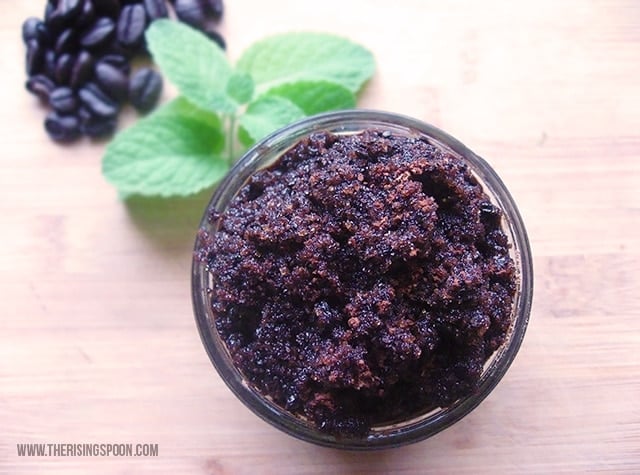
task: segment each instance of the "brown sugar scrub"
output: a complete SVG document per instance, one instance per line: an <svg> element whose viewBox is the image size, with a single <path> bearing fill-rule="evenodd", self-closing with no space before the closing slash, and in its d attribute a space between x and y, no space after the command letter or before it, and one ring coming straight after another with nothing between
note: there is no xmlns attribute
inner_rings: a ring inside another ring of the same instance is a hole
<svg viewBox="0 0 640 475"><path fill-rule="evenodd" d="M271 401L326 433L347 437L367 434L373 426L405 420L439 407L444 407L475 392L487 359L504 343L510 329L518 279L508 239L502 227L502 211L492 202L463 160L424 139L400 136L384 130L369 129L356 134L313 133L297 143L267 168L254 173L221 214L211 210L209 220L218 224L215 234L202 230L197 257L206 264L212 283L209 295L214 324L233 361L248 383Z"/></svg>

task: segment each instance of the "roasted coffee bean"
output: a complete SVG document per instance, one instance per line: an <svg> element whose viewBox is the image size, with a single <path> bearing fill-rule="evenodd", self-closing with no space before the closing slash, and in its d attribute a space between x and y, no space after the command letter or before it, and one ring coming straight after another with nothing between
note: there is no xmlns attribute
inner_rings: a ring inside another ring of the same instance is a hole
<svg viewBox="0 0 640 475"><path fill-rule="evenodd" d="M28 41L27 46L26 65L27 73L29 76L40 73L43 69L45 52L44 48L40 44L37 39L33 39Z"/></svg>
<svg viewBox="0 0 640 475"><path fill-rule="evenodd" d="M146 15L144 7L139 4L134 4L123 7L118 20L117 27L117 39L124 45L129 47L139 45L142 41L146 25Z"/></svg>
<svg viewBox="0 0 640 475"><path fill-rule="evenodd" d="M168 17L168 10L166 4L164 0L144 0L144 9L145 7L147 17L149 22L154 21L155 19Z"/></svg>
<svg viewBox="0 0 640 475"><path fill-rule="evenodd" d="M81 119L80 124L81 132L91 138L104 138L112 135L115 131L117 127L117 118L106 118L91 116L91 115L85 120Z"/></svg>
<svg viewBox="0 0 640 475"><path fill-rule="evenodd" d="M85 122L93 118L95 116L91 113L92 112L82 105L78 108L77 114L76 114L80 122L80 123L82 127L83 122Z"/></svg>
<svg viewBox="0 0 640 475"><path fill-rule="evenodd" d="M80 103L81 104L76 113L79 120L81 132L84 134L85 132L83 131L84 125L89 123L89 121L98 120L103 119L101 120L106 120L105 118L101 118L95 119L96 116L88 109Z"/></svg>
<svg viewBox="0 0 640 475"><path fill-rule="evenodd" d="M45 12L45 22L50 32L54 35L63 29L65 25L64 19L57 9L50 4L49 3Z"/></svg>
<svg viewBox="0 0 640 475"><path fill-rule="evenodd" d="M97 48L109 42L113 36L115 29L115 23L111 18L103 17L95 21L92 26L82 37L80 41L81 45L87 48Z"/></svg>
<svg viewBox="0 0 640 475"><path fill-rule="evenodd" d="M39 25L44 25L39 19L34 17L31 17L26 19L23 23L22 28L22 37L25 44L26 44L31 40L37 40L42 43L38 30Z"/></svg>
<svg viewBox="0 0 640 475"><path fill-rule="evenodd" d="M49 22L51 16L56 9L56 5L49 1L45 6L44 17L43 16L45 23Z"/></svg>
<svg viewBox="0 0 640 475"><path fill-rule="evenodd" d="M202 4L200 0L175 0L174 7L178 19L198 29L203 29L206 25L206 20L207 18Z"/></svg>
<svg viewBox="0 0 640 475"><path fill-rule="evenodd" d="M58 37L55 43L55 49L57 56L74 50L76 46L76 37L75 32L73 28L68 28L63 31Z"/></svg>
<svg viewBox="0 0 640 475"><path fill-rule="evenodd" d="M88 51L82 50L76 58L71 73L70 84L72 88L76 89L80 87L91 78L93 71L94 59Z"/></svg>
<svg viewBox="0 0 640 475"><path fill-rule="evenodd" d="M108 54L100 58L100 63L106 63L112 66L117 68L121 71L126 75L128 75L130 71L130 65L129 61L125 56L116 54Z"/></svg>
<svg viewBox="0 0 640 475"><path fill-rule="evenodd" d="M101 61L97 63L95 70L95 76L97 81L105 92L112 98L119 102L126 100L128 93L128 76L120 69L105 62Z"/></svg>
<svg viewBox="0 0 640 475"><path fill-rule="evenodd" d="M95 2L96 11L100 14L107 16L113 19L117 18L120 13L121 9L121 4L119 0L94 0Z"/></svg>
<svg viewBox="0 0 640 475"><path fill-rule="evenodd" d="M35 95L44 103L48 103L50 94L55 88L55 83L49 78L43 75L35 75L28 79L26 83L26 89L30 92Z"/></svg>
<svg viewBox="0 0 640 475"><path fill-rule="evenodd" d="M56 10L61 17L65 24L71 24L82 10L82 0L58 0L58 4Z"/></svg>
<svg viewBox="0 0 640 475"><path fill-rule="evenodd" d="M52 42L52 38L47 27L44 22L40 22L36 27L37 31L37 38L39 42L43 45L50 46Z"/></svg>
<svg viewBox="0 0 640 475"><path fill-rule="evenodd" d="M154 108L157 103L162 91L163 84L162 77L155 70L148 68L142 68L134 73L131 78L129 88L129 99L132 105L138 110L142 112L147 112Z"/></svg>
<svg viewBox="0 0 640 475"><path fill-rule="evenodd" d="M78 102L74 92L68 87L58 87L51 92L49 99L51 107L56 111L62 114L70 113L77 109Z"/></svg>
<svg viewBox="0 0 640 475"><path fill-rule="evenodd" d="M44 68L44 74L50 78L55 80L56 72L55 74L56 68L56 55L54 49L49 49L45 51Z"/></svg>
<svg viewBox="0 0 640 475"><path fill-rule="evenodd" d="M84 0L82 5L82 9L76 21L76 26L80 28L86 27L90 25L95 21L96 17L96 11L94 5L93 0Z"/></svg>
<svg viewBox="0 0 640 475"><path fill-rule="evenodd" d="M223 50L226 49L226 43L223 37L216 31L212 29L208 29L203 32L206 34L207 38L208 37L222 48Z"/></svg>
<svg viewBox="0 0 640 475"><path fill-rule="evenodd" d="M65 85L69 84L71 77L72 71L74 64L74 57L70 53L66 53L60 56L59 56L56 62L55 74L55 78L56 82L60 85Z"/></svg>
<svg viewBox="0 0 640 475"><path fill-rule="evenodd" d="M119 108L118 104L114 101L94 83L89 83L80 89L78 94L81 102L94 115L102 117L114 117L118 114Z"/></svg>
<svg viewBox="0 0 640 475"><path fill-rule="evenodd" d="M61 115L53 111L52 113L48 114L45 123L45 128L50 137L54 140L60 142L71 142L80 137L80 126L78 118L72 115Z"/></svg>
<svg viewBox="0 0 640 475"><path fill-rule="evenodd" d="M222 0L201 0L204 5L205 14L210 18L216 21L220 20L223 14L224 9Z"/></svg>

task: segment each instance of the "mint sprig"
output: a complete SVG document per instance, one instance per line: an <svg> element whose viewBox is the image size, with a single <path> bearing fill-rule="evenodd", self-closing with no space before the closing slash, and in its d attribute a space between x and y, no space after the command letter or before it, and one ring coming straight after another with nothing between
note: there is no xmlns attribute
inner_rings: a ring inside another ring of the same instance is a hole
<svg viewBox="0 0 640 475"><path fill-rule="evenodd" d="M181 23L161 19L154 22L146 32L147 43L154 60L169 81L177 87L180 96L117 135L107 148L103 161L103 175L116 186L121 196L141 195L150 196L186 196L213 185L220 180L244 149L277 129L305 116L327 111L355 107L357 93L374 72L374 58L368 50L344 38L322 33L294 33L277 35L255 43L242 54L234 68L218 45L199 32Z"/></svg>

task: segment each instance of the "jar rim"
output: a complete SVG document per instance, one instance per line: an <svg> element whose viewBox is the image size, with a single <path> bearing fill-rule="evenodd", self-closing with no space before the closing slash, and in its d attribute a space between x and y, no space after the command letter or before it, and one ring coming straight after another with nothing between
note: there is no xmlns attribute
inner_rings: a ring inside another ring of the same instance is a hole
<svg viewBox="0 0 640 475"><path fill-rule="evenodd" d="M511 195L502 181L490 165L459 141L445 132L427 123L402 115L383 111L361 109L331 112L308 117L275 131L251 147L230 170L217 187L205 209L194 246L194 257L192 265L192 297L194 314L202 342L212 363L228 387L247 407L268 423L297 438L320 445L341 449L364 450L395 447L419 441L438 433L464 417L482 402L500 381L513 361L522 343L530 315L533 289L533 271L530 245L522 218ZM503 224L511 246L511 252L517 272L517 288L512 311L512 324L506 340L485 365L481 379L476 391L445 408L423 414L413 420L394 427L386 427L383 433L372 433L362 438L340 438L319 431L269 400L250 386L232 362L226 346L215 328L207 291L210 277L204 263L197 257L202 245L202 230L211 231L212 227L209 217L212 209L222 213L250 175L274 161L304 137L322 131L342 134L355 133L370 128L385 129L395 132L423 137L462 158L479 180L485 193L497 201L504 214Z"/></svg>

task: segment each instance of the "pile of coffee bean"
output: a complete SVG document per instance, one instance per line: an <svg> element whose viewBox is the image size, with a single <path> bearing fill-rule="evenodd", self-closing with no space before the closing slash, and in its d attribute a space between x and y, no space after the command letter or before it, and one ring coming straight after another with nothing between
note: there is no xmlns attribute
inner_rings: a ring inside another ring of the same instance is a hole
<svg viewBox="0 0 640 475"><path fill-rule="evenodd" d="M138 56L148 56L144 39L146 28L153 20L170 16L170 10L165 0L48 0L46 6L43 20L33 17L26 19L22 27L22 35L26 48L27 89L53 110L45 118L45 130L54 141L71 142L84 135L93 138L108 137L116 130L119 111L127 100L140 112L147 112L155 107L162 91L162 77L153 69L145 66L131 73L131 60ZM199 29L224 48L224 40L213 28L223 14L223 0L169 0L177 19Z"/></svg>

